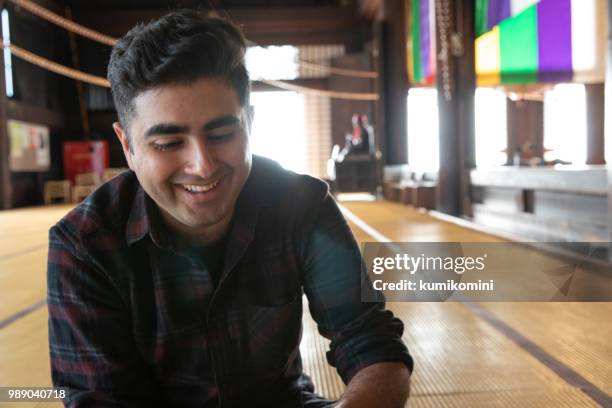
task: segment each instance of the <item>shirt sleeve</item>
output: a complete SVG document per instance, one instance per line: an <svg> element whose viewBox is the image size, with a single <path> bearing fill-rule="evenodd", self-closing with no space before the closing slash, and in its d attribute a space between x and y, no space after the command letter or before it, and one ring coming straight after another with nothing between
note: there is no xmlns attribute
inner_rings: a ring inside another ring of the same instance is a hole
<svg viewBox="0 0 612 408"><path fill-rule="evenodd" d="M47 301L49 314L49 341L53 387L66 389L67 393L64 403L67 407L83 407L154 406L153 386L146 366L137 351L131 333L130 313L106 273L100 270L68 234L56 226L51 229L49 236Z"/></svg>
<svg viewBox="0 0 612 408"><path fill-rule="evenodd" d="M358 245L333 198L328 194L322 206L307 243L304 257L304 291L307 296L311 314L318 325L319 332L331 341L327 357L329 363L336 368L345 384L360 370L374 363L395 361L402 362L412 371L413 361L401 338L404 328L402 321L395 317L391 311L385 310L384 302L373 303L361 301L362 279L368 279Z"/></svg>

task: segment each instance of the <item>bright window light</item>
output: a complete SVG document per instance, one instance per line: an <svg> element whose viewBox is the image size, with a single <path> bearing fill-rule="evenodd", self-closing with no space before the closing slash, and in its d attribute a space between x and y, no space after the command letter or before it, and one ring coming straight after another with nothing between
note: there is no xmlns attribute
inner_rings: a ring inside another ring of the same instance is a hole
<svg viewBox="0 0 612 408"><path fill-rule="evenodd" d="M505 152L507 145L507 114L506 95L503 91L487 88L477 88L475 95L475 158L477 167L499 166L505 164L507 160L507 156Z"/></svg>
<svg viewBox="0 0 612 408"><path fill-rule="evenodd" d="M14 95L13 77L11 53L8 47L4 47L3 50L5 73L5 88L7 97L13 97ZM10 44L10 36L9 15L7 9L3 9L1 13L2 30L2 34L5 46Z"/></svg>
<svg viewBox="0 0 612 408"><path fill-rule="evenodd" d="M437 172L439 169L439 143L438 120L437 89L428 88L414 88L409 90L407 103L408 109L407 115L408 127L408 163L411 170L419 172Z"/></svg>
<svg viewBox="0 0 612 408"><path fill-rule="evenodd" d="M250 142L252 153L267 157L278 162L285 168L300 173L306 173L306 143L304 129L304 97L296 92L276 91L269 92L252 92L251 97L251 103L254 108L254 119Z"/></svg>
<svg viewBox="0 0 612 408"><path fill-rule="evenodd" d="M586 92L583 84L559 84L545 94L544 105L544 147L551 150L544 153L544 157L547 161L557 159L570 162L574 164L584 164L586 160L587 134L586 109Z"/></svg>
<svg viewBox="0 0 612 408"><path fill-rule="evenodd" d="M285 80L297 78L299 73L297 61L298 57L298 48L293 46L271 46L266 48L260 47L248 47L245 57L246 66L250 77L254 80L262 78L267 79L278 80L285 79Z"/></svg>

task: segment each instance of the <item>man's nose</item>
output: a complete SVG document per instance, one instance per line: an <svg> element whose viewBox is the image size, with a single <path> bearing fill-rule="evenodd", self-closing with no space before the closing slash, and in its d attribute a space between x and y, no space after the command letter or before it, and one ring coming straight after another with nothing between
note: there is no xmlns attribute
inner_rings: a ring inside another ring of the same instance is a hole
<svg viewBox="0 0 612 408"><path fill-rule="evenodd" d="M188 174L201 177L206 178L214 174L217 166L214 154L206 142L197 137L197 140L192 140L188 151L189 156L185 171Z"/></svg>

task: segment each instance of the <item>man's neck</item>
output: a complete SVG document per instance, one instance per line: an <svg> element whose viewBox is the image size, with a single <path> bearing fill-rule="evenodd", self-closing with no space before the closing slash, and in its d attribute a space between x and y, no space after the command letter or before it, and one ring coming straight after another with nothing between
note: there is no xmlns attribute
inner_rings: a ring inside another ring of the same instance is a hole
<svg viewBox="0 0 612 408"><path fill-rule="evenodd" d="M169 230L175 234L176 241L180 247L189 246L203 246L217 241L223 238L227 234L231 224L232 214L214 224L204 226L196 228L192 228L180 223L174 218L162 210L161 212L163 221Z"/></svg>

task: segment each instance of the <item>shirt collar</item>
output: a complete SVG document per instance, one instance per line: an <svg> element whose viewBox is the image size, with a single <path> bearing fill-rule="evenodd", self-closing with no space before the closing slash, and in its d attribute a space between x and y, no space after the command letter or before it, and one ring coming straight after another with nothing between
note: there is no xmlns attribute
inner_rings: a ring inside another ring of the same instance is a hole
<svg viewBox="0 0 612 408"><path fill-rule="evenodd" d="M137 192L134 199L126 227L126 241L129 246L149 235L154 243L159 247L168 248L171 246L171 236L161 218L158 207L146 193L139 183Z"/></svg>
<svg viewBox="0 0 612 408"><path fill-rule="evenodd" d="M149 233L150 229L149 217L147 216L146 207L146 195L140 184L138 183L138 189L134 199L126 225L126 241L129 246L140 240Z"/></svg>

